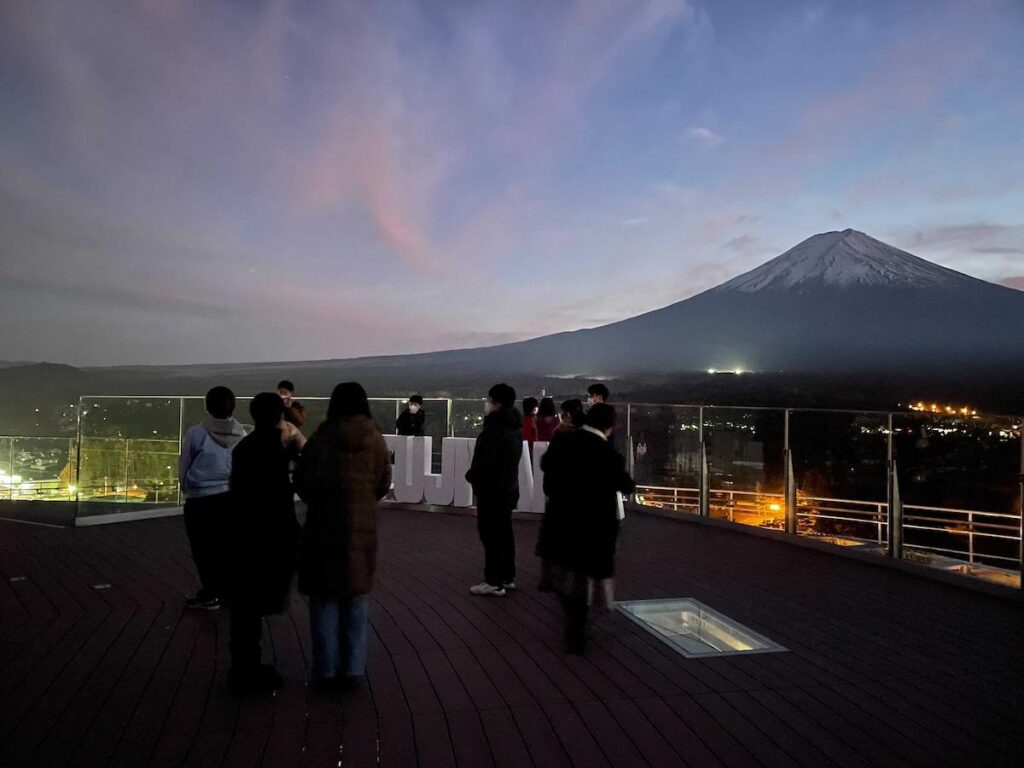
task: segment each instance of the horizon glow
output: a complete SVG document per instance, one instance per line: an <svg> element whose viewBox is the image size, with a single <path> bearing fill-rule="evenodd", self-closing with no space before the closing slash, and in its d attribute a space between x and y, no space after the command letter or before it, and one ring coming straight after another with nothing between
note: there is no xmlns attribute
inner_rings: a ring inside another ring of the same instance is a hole
<svg viewBox="0 0 1024 768"><path fill-rule="evenodd" d="M955 2L673 0L486 3L138 2L115 7L95 0L36 0L0 6L0 323L0 360L43 360L88 365L305 360L410 353L499 343L612 322L679 301L745 272L818 232L852 227L934 262L989 281L1024 289L1024 4L1014 0Z"/></svg>

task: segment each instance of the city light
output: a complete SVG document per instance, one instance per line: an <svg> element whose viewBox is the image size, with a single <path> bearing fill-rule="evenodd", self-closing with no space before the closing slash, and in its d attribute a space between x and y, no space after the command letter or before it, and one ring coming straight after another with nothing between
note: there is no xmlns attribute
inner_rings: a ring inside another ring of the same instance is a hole
<svg viewBox="0 0 1024 768"><path fill-rule="evenodd" d="M974 409L968 406L956 406L942 405L935 403L928 404L922 401L918 401L917 403L913 403L908 406L911 411L929 413L965 416L977 416L978 412Z"/></svg>

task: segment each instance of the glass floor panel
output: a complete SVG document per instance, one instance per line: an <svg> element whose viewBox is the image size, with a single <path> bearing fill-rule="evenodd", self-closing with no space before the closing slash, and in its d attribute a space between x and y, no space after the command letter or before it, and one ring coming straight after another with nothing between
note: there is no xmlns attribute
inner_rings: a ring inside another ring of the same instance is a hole
<svg viewBox="0 0 1024 768"><path fill-rule="evenodd" d="M619 602L616 606L625 616L661 639L688 658L786 651L784 647L764 637L694 599L684 598Z"/></svg>

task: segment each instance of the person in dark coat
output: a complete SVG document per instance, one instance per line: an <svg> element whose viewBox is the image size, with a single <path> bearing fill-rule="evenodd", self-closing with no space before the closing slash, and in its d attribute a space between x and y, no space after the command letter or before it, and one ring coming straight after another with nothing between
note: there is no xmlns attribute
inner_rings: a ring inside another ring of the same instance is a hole
<svg viewBox="0 0 1024 768"><path fill-rule="evenodd" d="M323 690L357 687L365 672L369 600L376 570L378 503L390 489L391 466L385 441L373 420L364 388L355 382L341 383L332 392L326 419L308 440L294 474L297 491L308 507L302 538L299 572L299 590L309 596L314 686Z"/></svg>
<svg viewBox="0 0 1024 768"><path fill-rule="evenodd" d="M582 403L580 399L569 399L561 403L559 416L560 422L558 426L555 430L555 435L570 431L574 431L584 425L585 415Z"/></svg>
<svg viewBox="0 0 1024 768"><path fill-rule="evenodd" d="M553 437L555 432L560 424L560 420L555 408L555 404L553 398L547 397L543 397L540 402L538 412L536 419L536 440L542 442L549 442Z"/></svg>
<svg viewBox="0 0 1024 768"><path fill-rule="evenodd" d="M519 501L519 466L523 451L522 419L515 408L516 392L508 384L498 384L490 389L485 406L486 415L481 433L477 438L471 466L465 477L472 486L476 497L478 531L485 553L484 581L470 588L472 594L484 596L502 596L515 587L515 543L512 525L512 513Z"/></svg>
<svg viewBox="0 0 1024 768"><path fill-rule="evenodd" d="M634 485L625 468L625 459L610 446L607 439L615 425L615 409L608 404L595 404L591 408L581 429L564 433L551 443L542 460L547 503L541 526L536 552L543 562L542 590L557 592L566 617L565 641L568 653L583 654L586 646L586 625L589 609L596 595L602 595L610 608L612 600L611 586L615 568L615 553L619 527L619 494L633 493Z"/></svg>
<svg viewBox="0 0 1024 768"><path fill-rule="evenodd" d="M409 400L407 407L400 415L396 422L396 430L398 435L403 436L424 436L425 414L423 410L423 398L419 395L413 395Z"/></svg>
<svg viewBox="0 0 1024 768"><path fill-rule="evenodd" d="M271 665L261 665L262 616L283 612L286 608L294 569L300 528L296 519L289 468L292 455L282 442L280 426L285 406L276 393L260 393L253 398L249 408L256 429L239 442L233 450L230 489L233 523L230 549L233 555L229 581L231 666L228 680L238 693L266 691L280 687L281 679Z"/></svg>

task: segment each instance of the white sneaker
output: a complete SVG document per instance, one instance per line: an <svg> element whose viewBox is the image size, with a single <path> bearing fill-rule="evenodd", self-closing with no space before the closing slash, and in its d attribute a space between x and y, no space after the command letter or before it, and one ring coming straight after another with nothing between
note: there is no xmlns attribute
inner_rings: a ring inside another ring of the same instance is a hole
<svg viewBox="0 0 1024 768"><path fill-rule="evenodd" d="M507 591L512 591L516 589L516 583L513 581L503 583L503 588Z"/></svg>
<svg viewBox="0 0 1024 768"><path fill-rule="evenodd" d="M485 582L470 587L470 592L475 595L482 596L494 596L496 597L505 596L506 592L505 588L491 585Z"/></svg>

